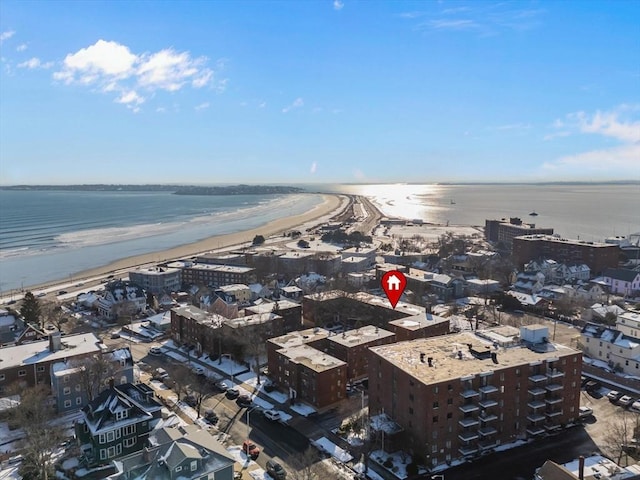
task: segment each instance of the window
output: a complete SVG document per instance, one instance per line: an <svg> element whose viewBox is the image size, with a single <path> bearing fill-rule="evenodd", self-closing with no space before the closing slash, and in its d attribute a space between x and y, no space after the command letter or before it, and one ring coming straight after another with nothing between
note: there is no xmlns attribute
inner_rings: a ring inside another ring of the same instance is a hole
<svg viewBox="0 0 640 480"><path fill-rule="evenodd" d="M191 471L193 471L197 470L197 461L192 461L191 464Z"/></svg>
<svg viewBox="0 0 640 480"><path fill-rule="evenodd" d="M81 405L82 401L81 397L76 397L76 405Z"/></svg>
<svg viewBox="0 0 640 480"><path fill-rule="evenodd" d="M45 369L44 365L40 365L38 366L37 367L37 372L41 373L45 371Z"/></svg>
<svg viewBox="0 0 640 480"><path fill-rule="evenodd" d="M107 442L113 442L115 439L115 433L114 431L110 431L106 433Z"/></svg>
<svg viewBox="0 0 640 480"><path fill-rule="evenodd" d="M127 382L127 377L124 375L122 375L120 380L120 384L126 384Z"/></svg>
<svg viewBox="0 0 640 480"><path fill-rule="evenodd" d="M71 394L71 388L69 387L64 387L63 392L64 395L68 395Z"/></svg>
<svg viewBox="0 0 640 480"><path fill-rule="evenodd" d="M19 370L18 374L20 377L25 376L26 376L26 370Z"/></svg>
<svg viewBox="0 0 640 480"><path fill-rule="evenodd" d="M0 381L6 380L5 379L5 374L0 374Z"/></svg>
<svg viewBox="0 0 640 480"><path fill-rule="evenodd" d="M412 407L409 407L409 414L412 415L413 415L414 412Z"/></svg>
<svg viewBox="0 0 640 480"><path fill-rule="evenodd" d="M67 408L71 406L71 400L65 400L64 403L64 407Z"/></svg>
<svg viewBox="0 0 640 480"><path fill-rule="evenodd" d="M116 455L116 451L115 446L112 446L107 449L107 454L108 458L111 458L115 456Z"/></svg>
<svg viewBox="0 0 640 480"><path fill-rule="evenodd" d="M99 437L99 442L100 444L107 443L105 442L106 438L104 434L100 434Z"/></svg>
<svg viewBox="0 0 640 480"><path fill-rule="evenodd" d="M62 378L64 378L64 383L68 383L70 379L69 375L66 375Z"/></svg>
<svg viewBox="0 0 640 480"><path fill-rule="evenodd" d="M134 438L126 438L123 443L125 448L129 448L136 444L136 439Z"/></svg>
<svg viewBox="0 0 640 480"><path fill-rule="evenodd" d="M101 449L100 452L100 458L101 460L105 460L107 458L106 451L105 449Z"/></svg>
<svg viewBox="0 0 640 480"><path fill-rule="evenodd" d="M448 398L447 400L447 404L450 405L454 404L453 403L453 399L452 398Z"/></svg>
<svg viewBox="0 0 640 480"><path fill-rule="evenodd" d="M182 466L179 466L175 468L175 471L178 472L182 471Z"/></svg>
<svg viewBox="0 0 640 480"><path fill-rule="evenodd" d="M116 420L120 420L124 419L128 417L128 410L123 410L121 411L117 411L116 414Z"/></svg>
<svg viewBox="0 0 640 480"><path fill-rule="evenodd" d="M452 418L452 414L453 413L449 412L447 414L447 419L451 419Z"/></svg>
<svg viewBox="0 0 640 480"><path fill-rule="evenodd" d="M414 398L413 394L409 394L409 400L412 401L414 400Z"/></svg>
<svg viewBox="0 0 640 480"><path fill-rule="evenodd" d="M82 391L81 390L81 385L79 384L78 383L75 387L75 391L78 392Z"/></svg>
<svg viewBox="0 0 640 480"><path fill-rule="evenodd" d="M434 402L433 403L433 408L435 409L439 408L439 403L440 402L436 401Z"/></svg>
<svg viewBox="0 0 640 480"><path fill-rule="evenodd" d="M437 423L438 421L438 417L437 415L432 417L432 421L433 423Z"/></svg>

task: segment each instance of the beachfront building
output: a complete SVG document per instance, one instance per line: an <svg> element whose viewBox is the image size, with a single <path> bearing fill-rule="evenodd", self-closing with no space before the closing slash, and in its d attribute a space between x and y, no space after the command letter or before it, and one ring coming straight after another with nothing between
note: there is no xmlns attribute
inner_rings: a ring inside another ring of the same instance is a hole
<svg viewBox="0 0 640 480"><path fill-rule="evenodd" d="M57 332L50 335L48 340L36 341L13 346L8 346L0 349L0 394L4 394L14 387L23 388L39 385L50 386L51 379L52 365L60 361L84 358L101 352L101 343L94 333L62 336Z"/></svg>
<svg viewBox="0 0 640 480"><path fill-rule="evenodd" d="M519 217L513 217L509 219L491 220L485 220L485 240L492 242L501 242L506 246L511 248L515 237L526 235L553 235L554 231L553 228L541 228L532 223L524 223Z"/></svg>
<svg viewBox="0 0 640 480"><path fill-rule="evenodd" d="M160 420L162 405L154 399L154 390L145 384L131 384L117 385L111 384L109 388L102 391L97 397L82 408L81 412L82 416L75 424L75 435L82 454L81 459L86 466L94 466L106 463L114 459L142 450L146 443L150 432Z"/></svg>
<svg viewBox="0 0 640 480"><path fill-rule="evenodd" d="M500 327L484 331L466 332L375 347L370 349L369 372L369 410L372 418L384 413L399 426L395 435L385 437L385 448L391 451L399 446L426 459L429 466L433 467L478 456L501 445L555 431L577 420L579 413L582 353L571 348L549 343L549 328L539 325L529 325L518 330L513 327Z"/></svg>
<svg viewBox="0 0 640 480"><path fill-rule="evenodd" d="M149 445L140 451L136 452L113 461L116 472L108 477L112 480L131 480L143 478L151 479L216 480L233 480L235 459L219 441L208 432L195 425L161 428L154 430L149 438Z"/></svg>
<svg viewBox="0 0 640 480"><path fill-rule="evenodd" d="M131 281L116 280L105 285L104 294L97 299L96 306L98 314L109 319L118 319L119 317L130 318L134 315L145 310L147 305L147 297L141 286Z"/></svg>
<svg viewBox="0 0 640 480"><path fill-rule="evenodd" d="M168 263L167 268L177 268L181 270L181 283L183 287L194 285L202 285L216 287L233 284L250 284L256 281L255 269L250 267L199 263L187 261L179 261Z"/></svg>
<svg viewBox="0 0 640 480"><path fill-rule="evenodd" d="M129 348L125 347L111 351L98 353L81 359L72 360L66 359L51 365L51 381L52 393L55 400L57 411L63 413L80 409L90 400L90 396L99 393L111 380L120 385L134 382L133 361Z"/></svg>
<svg viewBox="0 0 640 480"><path fill-rule="evenodd" d="M597 275L608 269L617 267L619 258L619 249L616 245L604 243L567 239L546 235L526 235L513 238L512 254L514 263L520 268L530 261L538 259L552 259L559 263L564 263L569 265L578 264L584 264L588 266L591 272Z"/></svg>
<svg viewBox="0 0 640 480"><path fill-rule="evenodd" d="M291 402L304 401L319 409L332 405L346 398L347 372L347 365L344 361L304 344L297 346L279 349L275 351L275 365L273 369L269 366L269 373L273 380L287 391Z"/></svg>
<svg viewBox="0 0 640 480"><path fill-rule="evenodd" d="M154 267L153 268L137 269L128 272L129 279L139 285L146 291L150 292L156 295L166 292L176 292L180 290L181 284L181 272L179 268Z"/></svg>

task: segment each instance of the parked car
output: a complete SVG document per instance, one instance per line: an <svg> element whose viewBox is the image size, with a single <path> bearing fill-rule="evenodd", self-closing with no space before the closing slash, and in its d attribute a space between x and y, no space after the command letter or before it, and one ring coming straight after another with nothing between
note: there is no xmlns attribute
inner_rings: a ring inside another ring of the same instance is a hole
<svg viewBox="0 0 640 480"><path fill-rule="evenodd" d="M155 356L159 356L163 353L160 347L154 347L156 346L152 347L151 347L149 351L149 354Z"/></svg>
<svg viewBox="0 0 640 480"><path fill-rule="evenodd" d="M197 365L192 367L192 371L197 375L204 376L205 374L205 369L201 366L200 366Z"/></svg>
<svg viewBox="0 0 640 480"><path fill-rule="evenodd" d="M586 418L587 418L593 415L593 410L590 408L581 406L580 408L579 406L579 418L583 419Z"/></svg>
<svg viewBox="0 0 640 480"><path fill-rule="evenodd" d="M256 460L260 454L260 450L258 446L250 440L245 440L243 443L242 448L243 452L245 452L252 460Z"/></svg>
<svg viewBox="0 0 640 480"><path fill-rule="evenodd" d="M265 417L269 420L275 421L279 421L281 417L280 416L280 412L275 410L266 410L263 412Z"/></svg>
<svg viewBox="0 0 640 480"><path fill-rule="evenodd" d="M165 369L161 368L156 368L153 374L153 378L158 380L162 380L162 381L169 377L168 373Z"/></svg>
<svg viewBox="0 0 640 480"><path fill-rule="evenodd" d="M253 402L252 401L251 397L248 395L241 395L237 397L236 402L241 408L247 408L251 407Z"/></svg>
<svg viewBox="0 0 640 480"><path fill-rule="evenodd" d="M285 480L287 475L285 470L280 464L272 459L267 461L266 466L267 473L275 480Z"/></svg>
<svg viewBox="0 0 640 480"><path fill-rule="evenodd" d="M198 404L197 399L194 394L190 394L186 396L185 396L184 400L189 406L194 407Z"/></svg>
<svg viewBox="0 0 640 480"><path fill-rule="evenodd" d="M232 385L230 381L222 379L223 380L218 380L214 382L214 387L222 392L226 392L228 389L232 388Z"/></svg>
<svg viewBox="0 0 640 480"><path fill-rule="evenodd" d="M585 386L585 390L589 392L593 392L598 390L602 387L601 386L598 382L592 381L588 381Z"/></svg>
<svg viewBox="0 0 640 480"><path fill-rule="evenodd" d="M58 293L58 295L63 295L68 293L68 291L64 290L60 290Z"/></svg>
<svg viewBox="0 0 640 480"><path fill-rule="evenodd" d="M634 412L636 413L640 413L640 400L634 402L630 405L629 410Z"/></svg>
<svg viewBox="0 0 640 480"><path fill-rule="evenodd" d="M277 390L277 385L271 382L267 383L266 382L264 386L263 387L264 391L268 393L270 393L276 390Z"/></svg>
<svg viewBox="0 0 640 480"><path fill-rule="evenodd" d="M635 399L628 395L624 395L618 400L618 404L625 407L629 406L634 403Z"/></svg>
<svg viewBox="0 0 640 480"><path fill-rule="evenodd" d="M607 398L612 402L614 402L614 403L620 399L623 395L622 393L614 390L612 390L607 394Z"/></svg>
<svg viewBox="0 0 640 480"><path fill-rule="evenodd" d="M234 387L235 388L230 388L226 390L226 397L230 399L234 399L239 397L240 395L240 393L238 389Z"/></svg>
<svg viewBox="0 0 640 480"><path fill-rule="evenodd" d="M211 409L207 409L205 412L204 417L208 422L215 425L219 420L219 418L217 414Z"/></svg>
<svg viewBox="0 0 640 480"><path fill-rule="evenodd" d="M119 332L112 332L110 336L111 339L117 339L121 338L121 336Z"/></svg>

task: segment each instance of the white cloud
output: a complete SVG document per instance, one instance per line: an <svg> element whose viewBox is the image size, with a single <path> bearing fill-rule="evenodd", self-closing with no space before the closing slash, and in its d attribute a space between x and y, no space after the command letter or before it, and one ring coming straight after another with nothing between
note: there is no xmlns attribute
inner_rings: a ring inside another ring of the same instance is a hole
<svg viewBox="0 0 640 480"><path fill-rule="evenodd" d="M117 103L128 105L132 104L137 105L144 103L145 99L139 95L136 91L132 90L130 91L124 92L114 101Z"/></svg>
<svg viewBox="0 0 640 480"><path fill-rule="evenodd" d="M164 113L166 112L166 108L164 107L158 107L157 109L156 107L156 112L160 113Z"/></svg>
<svg viewBox="0 0 640 480"><path fill-rule="evenodd" d="M261 102L258 106L258 108L262 108L261 109L266 107L267 105L267 103L263 101L264 102Z"/></svg>
<svg viewBox="0 0 640 480"><path fill-rule="evenodd" d="M17 65L18 68L37 69L48 69L53 66L53 62L47 62L43 63L39 58L35 57L30 59Z"/></svg>
<svg viewBox="0 0 640 480"><path fill-rule="evenodd" d="M546 136L545 140L577 134L594 134L618 141L621 145L564 156L543 165L544 169L548 170L571 169L575 171L579 169L594 170L608 170L614 167L622 174L627 173L640 174L640 120L630 117L640 110L640 105L622 105L610 111L597 111L593 114L589 114L582 111L569 114L563 119L557 119L552 126L559 130Z"/></svg>
<svg viewBox="0 0 640 480"><path fill-rule="evenodd" d="M194 107L196 111L198 111L206 109L210 107L210 103L209 102L205 102L200 104L195 107Z"/></svg>
<svg viewBox="0 0 640 480"><path fill-rule="evenodd" d="M218 91L225 90L226 80L214 80L215 72L207 66L208 61L207 57L194 57L187 51L181 52L169 48L153 53L136 54L128 47L117 42L99 39L95 44L66 55L61 69L53 74L54 79L69 85L95 86L97 92L106 93L115 92L118 96L116 103L131 104L125 100L132 98L136 105L142 103L147 96L144 92L151 94L157 91L175 92L189 86L197 90L210 85ZM217 64L223 69L224 62ZM139 90L143 90L142 95L138 94Z"/></svg>
<svg viewBox="0 0 640 480"><path fill-rule="evenodd" d="M21 44L16 47L16 51L18 52L22 52L27 50L28 49L28 45L24 43L22 44Z"/></svg>
<svg viewBox="0 0 640 480"><path fill-rule="evenodd" d="M334 0L333 3L333 7L334 9L339 11L340 10L344 7L344 3L342 1L338 0Z"/></svg>
<svg viewBox="0 0 640 480"><path fill-rule="evenodd" d="M283 113L287 113L292 110L295 109L300 108L304 106L304 102L302 98L298 96L293 102L293 103L283 108L282 111Z"/></svg>
<svg viewBox="0 0 640 480"><path fill-rule="evenodd" d="M0 33L0 44L14 36L15 32L16 31L9 30L11 31L7 31Z"/></svg>
<svg viewBox="0 0 640 480"><path fill-rule="evenodd" d="M315 174L317 170L317 162L314 161L311 165L310 170L310 172L311 174Z"/></svg>
<svg viewBox="0 0 640 480"><path fill-rule="evenodd" d="M517 123L515 124L510 124L502 125L495 128L498 130L527 130L531 128L530 124Z"/></svg>

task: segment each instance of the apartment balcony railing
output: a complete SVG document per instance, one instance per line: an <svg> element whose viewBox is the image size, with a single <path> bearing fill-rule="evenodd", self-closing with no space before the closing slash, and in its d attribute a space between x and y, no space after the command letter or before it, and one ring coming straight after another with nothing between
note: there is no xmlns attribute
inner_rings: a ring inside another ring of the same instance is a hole
<svg viewBox="0 0 640 480"><path fill-rule="evenodd" d="M466 418L460 419L458 423L463 427L466 428L474 426L479 424L479 423L478 419L472 417L468 417Z"/></svg>
<svg viewBox="0 0 640 480"><path fill-rule="evenodd" d="M493 414L486 414L484 415L481 413L478 418L479 418L480 422L486 423L497 420L498 419L497 415Z"/></svg>
<svg viewBox="0 0 640 480"><path fill-rule="evenodd" d="M481 393L486 394L490 394L498 391L500 390L496 387L492 385L485 385L487 386L483 386L479 389Z"/></svg>
<svg viewBox="0 0 640 480"><path fill-rule="evenodd" d="M542 426L532 425L528 427L527 427L526 431L529 435L534 436L540 435L541 434L545 432L545 430Z"/></svg>
<svg viewBox="0 0 640 480"><path fill-rule="evenodd" d="M549 379L559 379L564 377L564 372L563 372L555 370L551 371L548 371L547 374L546 374Z"/></svg>
<svg viewBox="0 0 640 480"><path fill-rule="evenodd" d="M560 397L548 397L550 398L545 398L545 400L546 404L550 405L554 405L562 402L564 398Z"/></svg>
<svg viewBox="0 0 640 480"><path fill-rule="evenodd" d="M555 392L563 390L563 385L559 384L550 384L545 387L547 391L551 392Z"/></svg>
<svg viewBox="0 0 640 480"><path fill-rule="evenodd" d="M479 392L475 390L471 389L469 389L461 392L460 394L463 398L467 399L479 396Z"/></svg>
<svg viewBox="0 0 640 480"><path fill-rule="evenodd" d="M527 419L528 420L534 423L543 421L544 419L545 421L545 416L539 413L531 413L526 417Z"/></svg>
<svg viewBox="0 0 640 480"><path fill-rule="evenodd" d="M563 411L561 410L557 410L555 411L549 411L545 412L545 416L546 416L549 418L553 418L561 416L563 413Z"/></svg>
<svg viewBox="0 0 640 480"><path fill-rule="evenodd" d="M469 403L467 404L462 405L458 408L464 413L470 413L479 410L479 408L477 404L473 403Z"/></svg>
<svg viewBox="0 0 640 480"><path fill-rule="evenodd" d="M538 387L535 387L528 389L528 393L534 396L537 396L542 395L546 393L546 390L543 388Z"/></svg>
<svg viewBox="0 0 640 480"><path fill-rule="evenodd" d="M530 376L529 375L529 380L537 384L537 383L541 383L546 381L547 379L546 375L538 374Z"/></svg>
<svg viewBox="0 0 640 480"><path fill-rule="evenodd" d="M468 446L463 446L459 447L458 451L464 456L474 455L474 454L478 452L479 448L475 445L466 445Z"/></svg>
<svg viewBox="0 0 640 480"><path fill-rule="evenodd" d="M479 438L479 434L475 431L462 431L458 436L461 441L466 442L470 442L478 439Z"/></svg>
<svg viewBox="0 0 640 480"><path fill-rule="evenodd" d="M499 405L498 404L498 402L494 400L490 399L483 399L478 402L480 407L484 409Z"/></svg>
<svg viewBox="0 0 640 480"><path fill-rule="evenodd" d="M529 402L528 403L527 405L531 408L535 410L536 409L541 408L546 406L545 402L540 400L533 400Z"/></svg>
<svg viewBox="0 0 640 480"><path fill-rule="evenodd" d="M489 436L497 433L497 429L493 427L484 427L478 430L479 434L483 437L487 437Z"/></svg>

